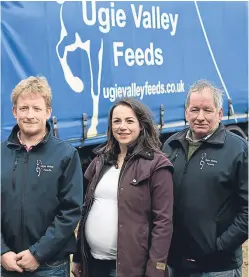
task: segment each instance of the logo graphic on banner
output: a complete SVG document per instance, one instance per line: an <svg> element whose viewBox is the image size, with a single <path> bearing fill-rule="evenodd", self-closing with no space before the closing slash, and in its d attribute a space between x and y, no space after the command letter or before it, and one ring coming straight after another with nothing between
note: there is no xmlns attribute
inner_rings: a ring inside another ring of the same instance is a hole
<svg viewBox="0 0 249 277"><path fill-rule="evenodd" d="M88 131L88 137L97 136L98 115L98 111L100 91L101 75L102 71L103 49L103 39L101 39L101 45L98 54L98 77L94 76L93 71L93 67L96 66L95 63L92 63L90 52L91 46L91 40L82 41L79 34L76 31L75 36L75 42L65 47L64 52L62 57L60 56L58 48L63 40L68 34L66 27L63 20L63 2L60 9L60 18L61 28L60 39L56 46L56 50L58 58L62 67L65 79L73 91L79 93L84 91L84 85L83 81L80 77L74 76L70 67L67 61L67 56L69 52L75 52L78 48L86 52L88 57L91 82L90 80L91 88L91 94L93 106L93 112L91 121L91 125ZM86 12L86 2L82 0L82 7L83 17ZM94 81L97 81L97 94L94 90ZM91 6L96 10L96 4Z"/></svg>

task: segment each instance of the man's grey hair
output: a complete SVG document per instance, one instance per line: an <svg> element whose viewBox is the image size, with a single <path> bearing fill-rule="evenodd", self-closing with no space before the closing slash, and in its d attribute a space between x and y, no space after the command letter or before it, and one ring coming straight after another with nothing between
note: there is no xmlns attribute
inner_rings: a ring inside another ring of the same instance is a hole
<svg viewBox="0 0 249 277"><path fill-rule="evenodd" d="M193 84L190 88L188 92L185 104L185 109L188 108L191 94L195 92L201 93L204 89L209 89L213 94L215 106L218 112L222 107L223 105L223 91L220 89L216 87L210 82L206 80L199 80Z"/></svg>

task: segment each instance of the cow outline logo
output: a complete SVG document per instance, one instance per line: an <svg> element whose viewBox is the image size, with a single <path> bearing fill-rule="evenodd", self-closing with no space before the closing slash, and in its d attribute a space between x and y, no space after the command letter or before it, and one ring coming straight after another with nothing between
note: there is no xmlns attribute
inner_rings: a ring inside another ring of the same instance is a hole
<svg viewBox="0 0 249 277"><path fill-rule="evenodd" d="M96 66L92 62L90 54L91 42L89 39L83 42L78 32L75 32L75 41L71 44L67 45L64 50L62 57L59 52L59 47L63 40L67 37L68 33L63 19L63 13L64 1L60 0L56 2L61 5L60 10L60 23L61 25L60 38L56 46L56 50L57 56L61 65L65 79L70 88L77 93L80 93L84 91L84 83L80 77L74 76L70 67L67 61L67 56L69 52L73 52L77 50L77 49L81 49L87 53L88 60L89 64L90 74L91 82L90 80L92 102L93 104L93 111L91 120L91 124L87 133L87 137L93 137L97 135L98 118L99 108L100 87L101 81L102 70L103 54L103 38L101 38L101 43L100 47L98 51L98 62L97 87L97 94L95 94L94 87L94 82L96 77L93 73L93 66ZM93 11L96 11L96 6L95 1L91 1ZM84 3L87 1L81 0L82 12L84 12Z"/></svg>

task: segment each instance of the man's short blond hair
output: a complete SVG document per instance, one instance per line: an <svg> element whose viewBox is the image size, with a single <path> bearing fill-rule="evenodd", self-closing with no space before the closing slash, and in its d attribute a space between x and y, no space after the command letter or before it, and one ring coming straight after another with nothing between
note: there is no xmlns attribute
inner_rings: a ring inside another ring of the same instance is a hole
<svg viewBox="0 0 249 277"><path fill-rule="evenodd" d="M14 107L17 105L17 101L20 95L25 94L37 94L43 97L48 108L51 108L52 102L52 96L51 89L46 78L42 76L38 77L31 76L26 79L21 80L13 90L11 96L11 100Z"/></svg>

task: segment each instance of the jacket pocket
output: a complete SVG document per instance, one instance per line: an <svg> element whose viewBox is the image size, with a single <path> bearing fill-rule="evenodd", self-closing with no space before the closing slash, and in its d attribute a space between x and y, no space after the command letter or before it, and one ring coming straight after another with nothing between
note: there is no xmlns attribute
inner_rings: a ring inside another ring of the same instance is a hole
<svg viewBox="0 0 249 277"><path fill-rule="evenodd" d="M138 174L138 175L137 177L135 173L134 175L129 177L130 178L129 182L131 185L136 187L137 186L141 186L145 184L148 184L148 180L149 180L151 176L151 172L147 171L149 172L144 173L143 176L142 176Z"/></svg>
<svg viewBox="0 0 249 277"><path fill-rule="evenodd" d="M140 240L141 243L140 244L143 250L142 252L147 253L148 251L149 235L149 227L148 223L142 223L141 227L140 228L140 234L139 232Z"/></svg>
<svg viewBox="0 0 249 277"><path fill-rule="evenodd" d="M63 260L52 261L48 262L50 261L44 263L44 264L40 266L42 267L53 268L57 268L63 266L65 266L68 262L69 261L65 259Z"/></svg>
<svg viewBox="0 0 249 277"><path fill-rule="evenodd" d="M199 226L200 227L195 226L194 228L186 226L185 227L182 231L183 236L184 234L183 243L183 248L186 249L185 256L188 258L192 258L196 260L202 259L207 255L209 255L215 252L216 252L217 247L216 249L217 228L216 223L213 221L207 220L209 221L204 221L198 224Z"/></svg>
<svg viewBox="0 0 249 277"><path fill-rule="evenodd" d="M63 261L60 261L51 263L50 262L46 263L46 266L52 268L56 268L62 266L66 264L67 263Z"/></svg>
<svg viewBox="0 0 249 277"><path fill-rule="evenodd" d="M231 207L231 200L229 199L228 198L220 208L218 213L215 218L216 222L217 232L217 237L221 236L227 229L232 223L234 219L235 213L231 210L230 205Z"/></svg>

